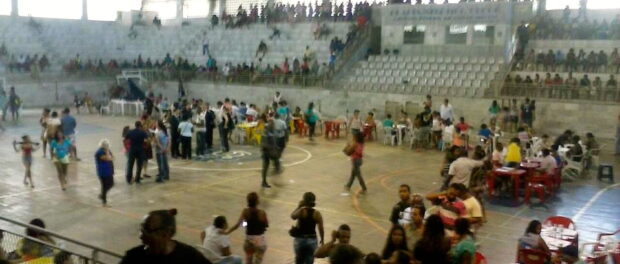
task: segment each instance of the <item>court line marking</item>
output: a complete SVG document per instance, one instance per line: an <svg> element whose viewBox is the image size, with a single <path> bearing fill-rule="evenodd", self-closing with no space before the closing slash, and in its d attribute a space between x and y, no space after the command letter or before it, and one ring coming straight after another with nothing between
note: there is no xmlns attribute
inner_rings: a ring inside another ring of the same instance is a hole
<svg viewBox="0 0 620 264"><path fill-rule="evenodd" d="M620 186L620 183L615 183L617 184L610 185L600 190L577 212L572 218L573 221L578 221L581 217L592 205L601 195L609 190L614 188L618 186Z"/></svg>
<svg viewBox="0 0 620 264"><path fill-rule="evenodd" d="M185 167L181 167L173 165L170 166L170 168L187 170L200 171L254 171L263 169L261 167L253 168L238 168L240 169L230 168L226 169L220 168L201 168ZM286 167L290 167L305 163L306 162L312 158L312 153L309 151L300 147L293 145L289 145L290 148L293 148L301 151L305 153L306 157L302 160L287 164L283 164L282 166Z"/></svg>

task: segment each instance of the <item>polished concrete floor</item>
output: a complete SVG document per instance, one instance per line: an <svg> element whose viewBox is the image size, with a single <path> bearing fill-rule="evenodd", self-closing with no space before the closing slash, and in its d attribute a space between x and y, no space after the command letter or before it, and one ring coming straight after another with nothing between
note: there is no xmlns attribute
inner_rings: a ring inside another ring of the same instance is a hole
<svg viewBox="0 0 620 264"><path fill-rule="evenodd" d="M267 211L271 223L266 236L269 245L264 264L293 263L292 241L287 231L293 223L289 216L305 191L313 191L317 196L317 209L323 212L327 233L344 222L352 227L352 243L366 252L381 252L390 224L387 219L393 204L398 201L397 188L402 182L411 185L414 192L425 193L438 189L440 182L439 172L442 154L437 151L415 151L373 143L368 144L362 172L369 187L368 193L360 196L357 183L350 195L343 195L343 186L348 178L350 163L341 151L345 143L343 139L327 141L321 138L313 144L294 135L283 156L284 173L270 177L273 189L260 189L259 156L256 147L233 145L234 154L212 161L171 161L171 181L164 184L157 184L151 178L140 185L127 185L124 181L124 158L121 152L121 127L134 123L132 118L78 115L78 136L79 154L83 160L69 165L69 188L64 192L60 189L51 160L43 159L41 150L35 153L33 173L36 188L32 190L22 184L23 170L19 155L13 151L10 142L26 133L37 139L40 132L37 113L32 112L16 124L4 123L8 130L0 135L0 215L26 222L35 217L44 218L49 229L119 253L139 243L138 230L141 217L151 209L178 208L178 239L190 244L199 244L199 232L211 223L214 215L224 215L233 223L245 205L245 194L256 190L261 198L261 207ZM616 209L620 197L620 186L602 183L590 178L563 185L560 195L547 203L548 207L531 207L498 198L485 201L488 221L477 234L481 250L491 263L509 263L514 260L516 241L531 219L543 219L552 215L563 215L575 219L582 242L594 240L597 233L620 229L620 211ZM116 185L109 194L110 209L102 207L97 197L99 185L95 172L93 155L100 138L109 138L116 156ZM233 253L242 255L243 230L233 233ZM603 154L602 161L616 165L617 180L619 158ZM155 174L156 165L150 164L148 173Z"/></svg>

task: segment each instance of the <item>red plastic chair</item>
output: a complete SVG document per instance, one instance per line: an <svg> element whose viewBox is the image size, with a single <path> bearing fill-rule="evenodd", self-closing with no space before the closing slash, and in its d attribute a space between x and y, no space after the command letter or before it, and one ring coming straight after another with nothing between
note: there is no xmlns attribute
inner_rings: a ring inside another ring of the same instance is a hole
<svg viewBox="0 0 620 264"><path fill-rule="evenodd" d="M524 264L543 264L547 263L547 258L548 260L550 256L545 253L544 251L532 249L519 249L517 262Z"/></svg>
<svg viewBox="0 0 620 264"><path fill-rule="evenodd" d="M537 196L541 203L544 203L545 201L546 186L540 183L529 182L527 185L525 190L524 201L526 204L530 204L530 197L532 192L536 192Z"/></svg>
<svg viewBox="0 0 620 264"><path fill-rule="evenodd" d="M546 225L550 225L548 226L556 225L568 229L576 230L576 226L572 220L566 217L560 216L553 216L548 218L544 221L545 226Z"/></svg>
<svg viewBox="0 0 620 264"><path fill-rule="evenodd" d="M480 252L476 252L475 255L475 260L474 264L488 264L488 263L484 255L483 256Z"/></svg>

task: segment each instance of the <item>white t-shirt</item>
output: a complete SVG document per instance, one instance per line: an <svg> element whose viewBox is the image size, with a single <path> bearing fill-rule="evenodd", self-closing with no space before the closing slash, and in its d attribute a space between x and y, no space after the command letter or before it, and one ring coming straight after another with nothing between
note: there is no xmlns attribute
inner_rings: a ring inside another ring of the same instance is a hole
<svg viewBox="0 0 620 264"><path fill-rule="evenodd" d="M461 183L468 187L470 183L471 174L474 168L479 167L483 165L483 161L474 160L466 157L460 157L451 164L449 168L448 174L453 176L449 184L456 183Z"/></svg>
<svg viewBox="0 0 620 264"><path fill-rule="evenodd" d="M483 217L482 210L481 206L478 200L473 196L472 196L467 199L463 200L463 204L465 205L466 212L465 217L468 218L476 218Z"/></svg>
<svg viewBox="0 0 620 264"><path fill-rule="evenodd" d="M550 155L546 156L548 157L544 157L540 158L540 169L544 169L549 176L554 173L554 170L557 166L555 158Z"/></svg>
<svg viewBox="0 0 620 264"><path fill-rule="evenodd" d="M447 106L444 104L443 103L440 107L440 115L443 120L448 120L452 121L454 120L453 115L453 109L451 104L448 104Z"/></svg>
<svg viewBox="0 0 620 264"><path fill-rule="evenodd" d="M432 131L442 131L441 122L438 118L434 118L432 122Z"/></svg>
<svg viewBox="0 0 620 264"><path fill-rule="evenodd" d="M182 137L192 137L193 133L192 132L193 124L189 123L191 122L184 121L180 123L178 129Z"/></svg>
<svg viewBox="0 0 620 264"><path fill-rule="evenodd" d="M230 240L228 236L221 233L222 230L217 228L214 226L210 226L205 229L205 238L203 242L203 246L205 249L205 256L211 263L216 263L220 261L226 257L222 255L222 249L230 247Z"/></svg>

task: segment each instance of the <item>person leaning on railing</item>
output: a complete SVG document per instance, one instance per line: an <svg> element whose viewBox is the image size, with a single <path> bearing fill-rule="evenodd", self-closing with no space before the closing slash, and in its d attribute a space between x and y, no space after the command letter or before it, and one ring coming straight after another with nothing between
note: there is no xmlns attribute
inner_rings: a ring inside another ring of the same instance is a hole
<svg viewBox="0 0 620 264"><path fill-rule="evenodd" d="M43 257L52 257L55 253L53 248L49 246L33 240L28 238L33 238L44 242L48 244L55 245L55 241L45 233L35 230L31 228L26 228L26 237L19 240L16 247L15 251L8 253L5 257L10 261L27 261ZM29 224L40 228L45 229L45 225L43 220L37 218L32 220Z"/></svg>

